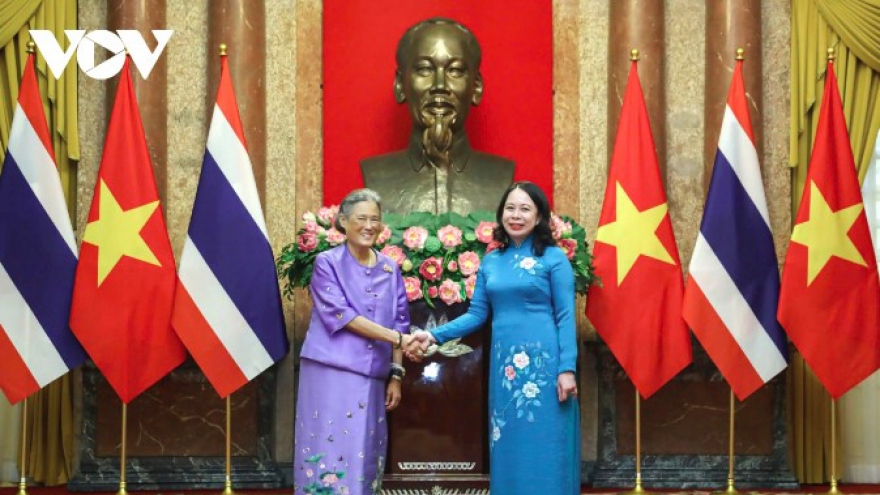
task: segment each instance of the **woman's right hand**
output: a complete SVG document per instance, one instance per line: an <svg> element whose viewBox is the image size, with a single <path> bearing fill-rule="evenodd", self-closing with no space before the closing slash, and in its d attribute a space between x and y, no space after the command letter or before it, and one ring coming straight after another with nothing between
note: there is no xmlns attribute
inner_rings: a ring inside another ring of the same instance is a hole
<svg viewBox="0 0 880 495"><path fill-rule="evenodd" d="M431 333L423 330L420 330L406 336L408 339L405 338L404 347L404 352L407 358L415 362L420 362L423 358L430 344L436 341Z"/></svg>

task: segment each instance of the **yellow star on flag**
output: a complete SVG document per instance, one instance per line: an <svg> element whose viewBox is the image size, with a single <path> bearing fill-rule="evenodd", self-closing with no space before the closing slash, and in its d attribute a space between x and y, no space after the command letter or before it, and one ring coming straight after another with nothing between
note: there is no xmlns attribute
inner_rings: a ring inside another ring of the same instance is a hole
<svg viewBox="0 0 880 495"><path fill-rule="evenodd" d="M808 274L807 287L811 284L833 256L843 259L862 266L868 266L855 245L847 234L863 209L863 204L858 203L834 212L825 199L815 182L811 181L810 186L809 220L795 225L792 232L791 240L806 247L808 251Z"/></svg>
<svg viewBox="0 0 880 495"><path fill-rule="evenodd" d="M162 265L139 233L158 206L158 200L124 211L123 210L105 182L100 180L100 195L99 218L87 224L84 234L83 241L98 247L98 286L102 283L124 255L157 266Z"/></svg>
<svg viewBox="0 0 880 495"><path fill-rule="evenodd" d="M640 255L647 256L674 265L676 264L673 258L657 236L655 231L666 216L668 208L666 202L643 211L638 210L619 182L616 182L616 220L599 227L596 240L616 247L617 261L617 278L619 287Z"/></svg>

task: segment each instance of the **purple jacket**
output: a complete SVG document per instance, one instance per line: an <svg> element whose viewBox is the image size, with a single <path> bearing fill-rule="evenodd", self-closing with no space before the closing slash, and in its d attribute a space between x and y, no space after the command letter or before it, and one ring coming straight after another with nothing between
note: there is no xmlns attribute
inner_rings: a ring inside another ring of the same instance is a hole
<svg viewBox="0 0 880 495"><path fill-rule="evenodd" d="M390 370L392 347L390 343L369 339L343 328L357 316L362 316L378 324L408 334L410 322L405 286L397 264L394 260L377 252L377 263L369 268L358 263L344 244L320 254L316 258L310 287L313 303L310 322L300 357L359 374L383 379L387 378Z"/></svg>

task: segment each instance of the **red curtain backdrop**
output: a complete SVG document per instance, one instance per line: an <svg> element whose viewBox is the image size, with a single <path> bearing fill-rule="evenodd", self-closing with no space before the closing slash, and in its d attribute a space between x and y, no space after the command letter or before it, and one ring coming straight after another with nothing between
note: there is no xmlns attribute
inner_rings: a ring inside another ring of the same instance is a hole
<svg viewBox="0 0 880 495"><path fill-rule="evenodd" d="M474 149L504 156L516 162L516 179L534 181L552 198L553 173L552 48L552 6L549 0L514 2L507 0L325 0L323 16L324 164L324 204L336 204L351 190L363 185L358 163L361 158L406 148L412 124L405 105L395 103L392 92L397 42L407 28L421 20L437 16L448 17L462 23L474 32L483 50L482 71L485 89L482 102L472 110L465 125Z"/></svg>

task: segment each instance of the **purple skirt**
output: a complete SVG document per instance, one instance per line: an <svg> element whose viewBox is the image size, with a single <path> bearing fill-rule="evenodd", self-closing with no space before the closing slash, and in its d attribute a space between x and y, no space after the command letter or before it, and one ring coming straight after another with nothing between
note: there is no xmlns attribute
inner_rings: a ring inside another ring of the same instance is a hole
<svg viewBox="0 0 880 495"><path fill-rule="evenodd" d="M387 433L385 398L386 385L384 381L332 367L307 359L301 359L295 424L294 479L294 494L331 493L343 495L369 495L379 493L386 455Z"/></svg>

